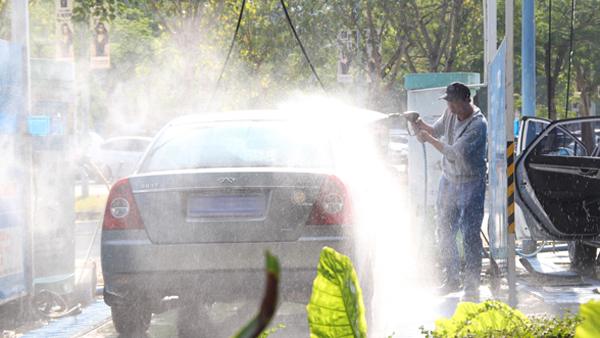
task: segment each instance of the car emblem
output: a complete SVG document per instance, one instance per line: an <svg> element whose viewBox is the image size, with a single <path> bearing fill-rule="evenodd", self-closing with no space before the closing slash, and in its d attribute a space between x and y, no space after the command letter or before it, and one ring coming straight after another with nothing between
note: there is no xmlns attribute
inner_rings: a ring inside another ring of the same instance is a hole
<svg viewBox="0 0 600 338"><path fill-rule="evenodd" d="M224 178L220 178L217 180L221 183L233 183L235 180L235 178L229 177L222 177Z"/></svg>

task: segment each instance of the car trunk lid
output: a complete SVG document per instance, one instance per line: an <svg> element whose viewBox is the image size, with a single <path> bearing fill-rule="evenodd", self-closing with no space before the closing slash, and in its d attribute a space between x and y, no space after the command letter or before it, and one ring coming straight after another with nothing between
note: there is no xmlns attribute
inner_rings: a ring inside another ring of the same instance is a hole
<svg viewBox="0 0 600 338"><path fill-rule="evenodd" d="M318 194L326 173L316 171L278 170L254 168L250 170L219 171L210 169L135 176L130 178L133 193L149 237L155 244L278 242L295 241L300 237Z"/></svg>

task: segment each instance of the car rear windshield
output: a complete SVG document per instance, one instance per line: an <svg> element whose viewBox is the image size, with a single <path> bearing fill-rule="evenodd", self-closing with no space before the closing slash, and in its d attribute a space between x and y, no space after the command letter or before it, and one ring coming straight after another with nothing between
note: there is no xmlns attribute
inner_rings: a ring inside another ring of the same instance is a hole
<svg viewBox="0 0 600 338"><path fill-rule="evenodd" d="M140 172L148 172L183 169L206 168L244 167L289 167L328 168L333 167L333 161L330 144L327 136L322 132L308 124L288 121L236 121L189 125L178 125L169 127L161 134L144 160Z"/></svg>

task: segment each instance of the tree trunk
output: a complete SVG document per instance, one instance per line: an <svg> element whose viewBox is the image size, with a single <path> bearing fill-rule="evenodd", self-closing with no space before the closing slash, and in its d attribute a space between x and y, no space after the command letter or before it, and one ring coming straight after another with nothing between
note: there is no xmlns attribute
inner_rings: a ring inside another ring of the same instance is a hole
<svg viewBox="0 0 600 338"><path fill-rule="evenodd" d="M581 92L581 101L580 112L579 116L583 117L590 116L591 105L590 94L592 94L592 89L587 82L589 81L582 66L575 66L576 83L579 92Z"/></svg>
<svg viewBox="0 0 600 338"><path fill-rule="evenodd" d="M554 65L552 65L548 56L551 53L549 44L547 42L544 46L545 54L545 68L548 92L548 109L549 113L548 118L551 120L557 120L557 112L555 99L556 97L556 87L558 82L558 78L563 64L567 48L564 46L559 46Z"/></svg>

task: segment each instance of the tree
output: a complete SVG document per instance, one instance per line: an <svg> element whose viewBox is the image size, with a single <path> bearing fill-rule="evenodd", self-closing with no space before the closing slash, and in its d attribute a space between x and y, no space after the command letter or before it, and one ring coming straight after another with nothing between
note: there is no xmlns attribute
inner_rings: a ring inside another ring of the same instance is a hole
<svg viewBox="0 0 600 338"><path fill-rule="evenodd" d="M0 39L6 40L10 40L11 36L11 24L9 0L0 0Z"/></svg>
<svg viewBox="0 0 600 338"><path fill-rule="evenodd" d="M211 58L206 52L211 44L214 32L220 22L229 20L223 17L225 4L232 7L234 3L223 0L190 0L186 1L164 0L144 0L141 2L155 13L160 23L160 28L170 39L170 47L174 49L172 55L173 61L179 65L178 71L180 78L181 87L179 99L181 103L181 113L185 114L196 112L206 98L204 94L210 91L203 87L209 78L211 68L201 61ZM105 19L114 20L118 15L122 15L126 9L125 3L120 0L106 0L102 6L103 0L79 0L74 11L74 17L79 20L88 20L90 16L99 17L101 21Z"/></svg>
<svg viewBox="0 0 600 338"><path fill-rule="evenodd" d="M546 4L536 7L536 36L537 54L536 58L543 64L543 71L546 77L546 84L548 108L548 118L553 120L557 119L557 91L559 84L560 76L564 74L565 61L568 61L570 45L577 46L582 40L584 30L599 26L598 21L597 14L600 10L600 3L593 1L589 2L587 1L579 3L576 12L573 29L573 42L570 41L571 33L571 2L563 0L553 1L551 10ZM548 21L551 11L551 21L552 31L548 30L550 26Z"/></svg>
<svg viewBox="0 0 600 338"><path fill-rule="evenodd" d="M596 28L599 22L596 21L595 23L583 28L578 35L578 44L574 44L573 65L577 89L581 94L581 101L580 116L590 116L591 105L593 98L597 96L600 85L600 61L597 57L600 53L600 46L598 43Z"/></svg>

